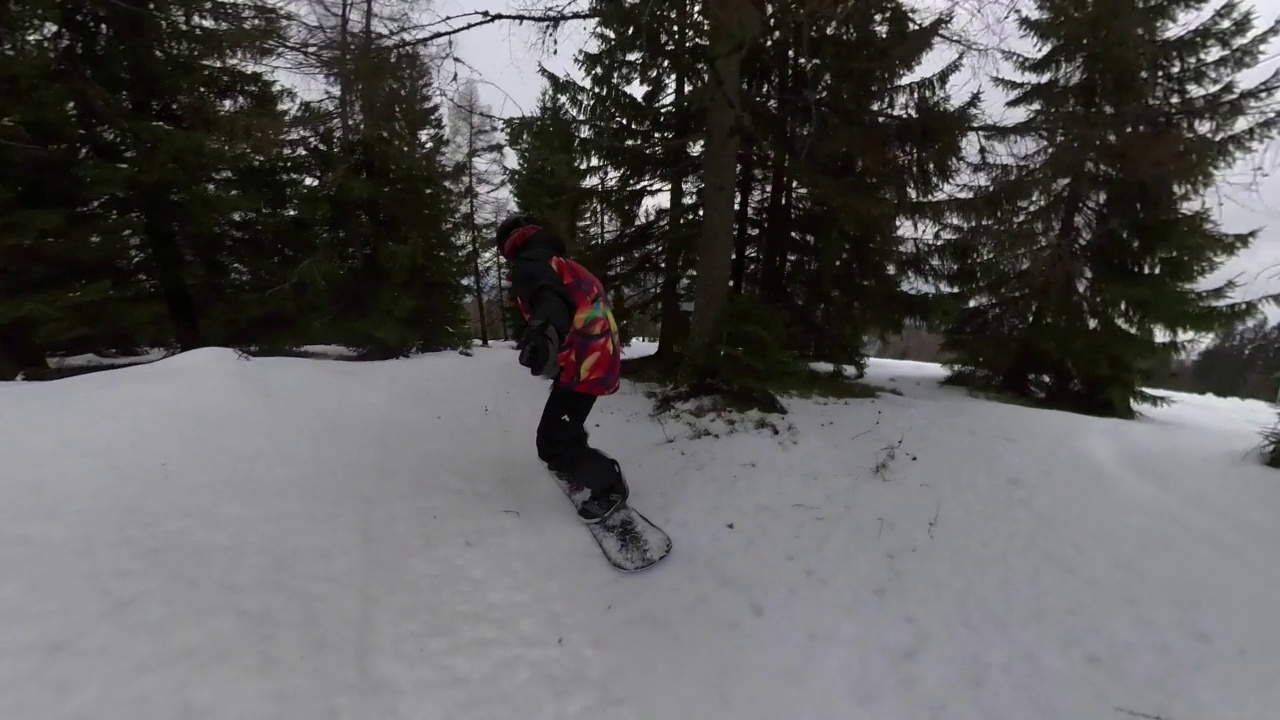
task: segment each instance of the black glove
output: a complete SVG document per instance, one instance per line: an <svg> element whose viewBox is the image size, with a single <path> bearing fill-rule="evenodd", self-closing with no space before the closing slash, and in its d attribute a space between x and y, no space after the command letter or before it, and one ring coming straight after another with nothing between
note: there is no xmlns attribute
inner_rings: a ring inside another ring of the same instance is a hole
<svg viewBox="0 0 1280 720"><path fill-rule="evenodd" d="M543 323L531 328L517 346L520 350L519 364L530 369L531 375L545 377L549 379L556 377L559 373L558 356L560 343L555 329L547 324Z"/></svg>

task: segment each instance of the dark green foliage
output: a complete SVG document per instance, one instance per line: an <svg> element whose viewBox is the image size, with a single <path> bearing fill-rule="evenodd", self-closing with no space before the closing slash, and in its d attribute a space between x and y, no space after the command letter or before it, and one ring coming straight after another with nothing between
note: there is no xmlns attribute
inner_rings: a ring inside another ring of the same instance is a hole
<svg viewBox="0 0 1280 720"><path fill-rule="evenodd" d="M1019 25L1040 46L1035 55L1006 54L1021 79L997 78L1015 121L978 127L978 96L958 92L960 60L935 61L951 30L947 14L928 21L901 1L765 0L763 32L744 48L734 194L728 312L698 365L685 366L702 222L709 63L704 4L693 0L595 1L590 49L578 56L583 83L550 75L535 112L506 125L519 165L510 178L515 202L564 234L575 256L604 280L623 330L660 334L659 355L627 366L630 377L695 378L683 396L717 393L769 408L783 392L863 393L865 388L807 369L812 360L863 368L865 341L911 325L946 328L946 350L956 356L952 379L1087 412L1125 417L1149 397L1139 389L1171 374L1194 336L1217 338L1187 372L1194 386L1215 392L1265 398L1276 390L1276 328L1255 323L1232 283L1206 288L1203 281L1255 236L1221 231L1203 200L1221 172L1277 131L1277 75L1245 90L1233 78L1259 62L1276 29L1254 34L1251 14L1229 1L1207 14L1198 0L1038 0ZM46 355L216 344L284 350L304 343L336 343L380 359L467 343L469 282L519 336L522 323L484 239L502 208L471 208L484 192L448 151L433 55L405 39L413 24L382 16L381 4L317 1L289 16L257 0L144 0L125 3L32 1L1 7L0 180L0 379L44 364ZM305 101L289 93L262 66L288 60L321 82Z"/></svg>
<svg viewBox="0 0 1280 720"><path fill-rule="evenodd" d="M757 298L747 295L731 296L723 324L724 332L720 345L721 351L713 361L717 366L706 374L731 383L764 387L775 381L788 378L805 369L796 353L790 349L785 318L781 312L768 306Z"/></svg>
<svg viewBox="0 0 1280 720"><path fill-rule="evenodd" d="M1280 323L1271 324L1259 313L1249 321L1221 332L1191 361L1186 385L1179 389L1225 396L1234 396L1274 401L1280 386Z"/></svg>
<svg viewBox="0 0 1280 720"><path fill-rule="evenodd" d="M639 313L661 321L660 353L680 352L681 303L692 297L688 274L693 265L693 241L698 235L701 205L697 198L701 160L697 147L705 124L697 91L705 82L705 23L697 0L592 0L589 8L598 15L592 30L591 47L579 54L578 67L586 82L545 74L552 97L573 115L578 139L573 163L582 169L581 184L588 194L579 209L576 249L608 284L620 322ZM658 193L666 194L666 205L646 214L641 204Z"/></svg>
<svg viewBox="0 0 1280 720"><path fill-rule="evenodd" d="M658 393L660 407L708 396L717 396L735 410L757 410L774 413L787 412L778 396L789 395L846 398L870 398L877 394L874 388L851 381L838 369L828 372L815 371L793 350L789 349L785 318L780 312L752 296L736 295L730 297L724 324L724 336L721 341L722 353L712 360L713 366L701 369L701 374L713 379L682 383L682 372L686 372L685 357L677 353L650 356L624 362L624 373L629 379L662 385L667 389Z"/></svg>
<svg viewBox="0 0 1280 720"><path fill-rule="evenodd" d="M518 167L511 173L511 188L516 207L541 219L563 237L571 252L576 250L579 227L584 219L588 196L584 183L586 174L583 168L585 157L580 149L575 119L568 112L564 100L549 89L544 89L533 114L508 122L508 143L517 156Z"/></svg>
<svg viewBox="0 0 1280 720"><path fill-rule="evenodd" d="M743 257L743 285L748 292L755 288L789 317L794 342L810 359L852 363L862 360L864 337L899 330L905 320L928 314L927 298L906 289L919 274L921 260L904 230L942 215L946 206L939 199L962 168L962 140L974 118L977 95L957 105L948 86L960 66L958 61L919 77L919 66L948 24L946 16L922 25L904 5L890 0L847 7L824 3L782 3L774 19L774 42L759 51L751 72L775 103L758 103L752 110L760 138L752 144L751 168L770 168L762 232L754 238L762 247L755 259ZM738 251L747 254L752 244L749 239Z"/></svg>
<svg viewBox="0 0 1280 720"><path fill-rule="evenodd" d="M424 104L430 82L423 57L403 51L388 57L389 74L364 79L378 84L384 103L374 125L344 141L341 132L320 118L314 128L310 174L316 181L300 202L307 222L313 223L318 245L301 266L293 284L301 291L309 336L363 349L370 357L383 358L457 346L470 338L464 308L466 289L461 282L467 271L463 246L453 232L453 201L444 154L446 149L443 121L435 104Z"/></svg>
<svg viewBox="0 0 1280 720"><path fill-rule="evenodd" d="M947 211L942 199L961 166L963 139L974 118L977 96L955 103L948 88L959 65L955 63L922 75L919 68L947 25L947 17L923 24L903 4L889 0L850 7L834 2L769 2L763 36L749 47L743 66L743 111L737 121L743 136L737 170L732 317L699 368L735 375L734 382L762 383L769 376L738 350L753 331L742 319L770 317L770 346L790 354L789 365L812 359L860 366L866 337L897 330L905 320L929 314L929 297L904 289L919 274L923 260L906 231L910 222L925 222ZM582 184L594 194L588 208L579 211L578 228L590 227L592 207L609 206L619 220L629 216L608 205L616 198L623 205L638 192L662 192L668 203L589 248L596 265L607 268L612 291L628 299L620 319L640 318L660 325L659 356L683 357L690 316L683 305L693 298L693 247L702 219L699 147L704 139L708 64L705 19L698 3L666 0L659 2L595 3L600 16L592 48L579 62L586 84L550 77L553 94L578 121L577 149L592 161Z"/></svg>
<svg viewBox="0 0 1280 720"><path fill-rule="evenodd" d="M315 239L287 286L300 302L298 332L316 340L358 348L369 358L390 358L413 352L455 347L469 342L470 334L465 312L466 245L455 224L457 170L446 156L448 145L441 109L433 97L434 82L428 57L418 49L394 49L373 39L346 55L338 52L325 66L335 77L335 85L323 99L307 107L301 118L309 182L299 201L299 221Z"/></svg>
<svg viewBox="0 0 1280 720"><path fill-rule="evenodd" d="M1008 105L1027 114L995 138L1006 142L1008 157L987 156L981 168L990 184L979 189L945 245L949 283L969 299L948 330L944 349L957 355L955 379L975 382L1084 412L1129 417L1134 402L1156 402L1141 386L1189 333L1214 332L1246 316L1252 306L1230 300L1237 288L1232 282L1205 289L1203 279L1253 240L1254 234L1222 232L1201 197L1244 151L1273 135L1280 121L1273 107L1280 76L1273 75L1254 88L1241 89L1234 76L1259 62L1277 27L1255 35L1251 12L1230 1L1187 32L1188 14L1208 3L1064 0L1038 0L1034 15L1019 14L1019 26L1045 48L1036 56L1006 53L1027 80L997 79L1012 96Z"/></svg>
<svg viewBox="0 0 1280 720"><path fill-rule="evenodd" d="M0 160L9 171L0 182L0 377L43 366L46 355L172 347L187 349L209 344L279 348L305 343L332 342L359 348L376 358L458 345L470 338L463 304L465 264L451 229L453 198L443 160L443 132L426 57L417 50L390 51L382 34L362 32L360 47L339 52L320 42L312 55L339 89L316 103L298 103L259 63L277 61L291 19L267 3L185 0L104 3L84 1L8 4L0 13L6 60L0 67Z"/></svg>
<svg viewBox="0 0 1280 720"><path fill-rule="evenodd" d="M93 232L118 236L135 248L118 256L116 270L127 268L138 274L150 297L162 304L172 338L184 350L206 344L206 310L227 293L233 277L235 233L227 224L246 206L227 181L254 159L253 152L282 127L277 90L263 72L245 69L241 63L259 58L262 48L280 35L281 19L263 8L214 0L155 1L136 4L70 3L59 18L65 35L59 61L59 77L68 84L81 145L98 163L107 186L85 199L97 221Z"/></svg>
<svg viewBox="0 0 1280 720"><path fill-rule="evenodd" d="M56 35L45 28L59 14L55 2L31 3L22 8L10 3L0 8L0 44L5 55L0 67L0 148L0 166L6 169L0 184L0 380L10 379L25 368L44 368L46 347L84 341L92 326L102 327L104 300L110 296L112 238L91 244L92 220L73 216L68 210L83 206L95 187L106 183L94 180L94 164L79 157L77 128L65 108L71 100L70 87L56 82L55 55L58 45Z"/></svg>
<svg viewBox="0 0 1280 720"><path fill-rule="evenodd" d="M279 20L267 11L234 4L195 1L122 4L79 2L25 5L11 16L12 45L19 59L6 83L13 112L8 112L4 191L8 224L0 238L5 270L14 274L1 299L0 318L21 365L40 365L48 351L80 352L176 342L186 348L202 344L200 300L219 295L227 278L220 246L228 240L222 225L237 204L223 192L221 173L245 161L263 115L272 112L273 94L264 76L235 66L276 34Z"/></svg>

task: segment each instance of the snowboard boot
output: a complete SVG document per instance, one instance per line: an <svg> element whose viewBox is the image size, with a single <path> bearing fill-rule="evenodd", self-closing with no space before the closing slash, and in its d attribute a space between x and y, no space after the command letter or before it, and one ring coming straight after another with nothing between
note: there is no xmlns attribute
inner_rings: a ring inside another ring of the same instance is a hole
<svg viewBox="0 0 1280 720"><path fill-rule="evenodd" d="M581 520L588 525L600 522L606 519L614 512L625 504L629 496L629 489L622 474L620 465L610 457L607 462L611 465L612 474L615 479L613 484L592 490L589 496L579 504L578 513Z"/></svg>

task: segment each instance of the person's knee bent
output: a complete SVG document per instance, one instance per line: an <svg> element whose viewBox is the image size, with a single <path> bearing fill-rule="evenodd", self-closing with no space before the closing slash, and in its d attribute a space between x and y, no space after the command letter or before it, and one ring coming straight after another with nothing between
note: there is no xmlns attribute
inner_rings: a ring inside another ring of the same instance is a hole
<svg viewBox="0 0 1280 720"><path fill-rule="evenodd" d="M616 481L621 479L620 469L614 459L605 453L593 447L587 447L583 455L583 464L587 471L597 477L604 478L610 478Z"/></svg>

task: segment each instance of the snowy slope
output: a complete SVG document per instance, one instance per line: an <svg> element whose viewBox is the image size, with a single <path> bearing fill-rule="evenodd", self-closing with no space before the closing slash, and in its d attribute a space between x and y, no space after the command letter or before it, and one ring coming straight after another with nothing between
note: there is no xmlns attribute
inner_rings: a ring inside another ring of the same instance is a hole
<svg viewBox="0 0 1280 720"><path fill-rule="evenodd" d="M1142 422L1106 421L979 400L936 384L937 366L873 361L870 379L904 393L848 403L793 401L781 435L751 428L711 438L674 419L650 419L648 401L632 386L600 403L593 439L626 467L637 506L672 534L676 550L660 567L632 577L611 570L533 455L532 436L547 386L519 369L509 348L378 363L238 357L214 348L137 366L45 383L7 383L0 387L0 713L4 720L626 719L1124 720L1136 713L1174 720L1270 720L1280 706L1280 475L1247 455L1274 410L1264 403L1186 396Z"/></svg>

